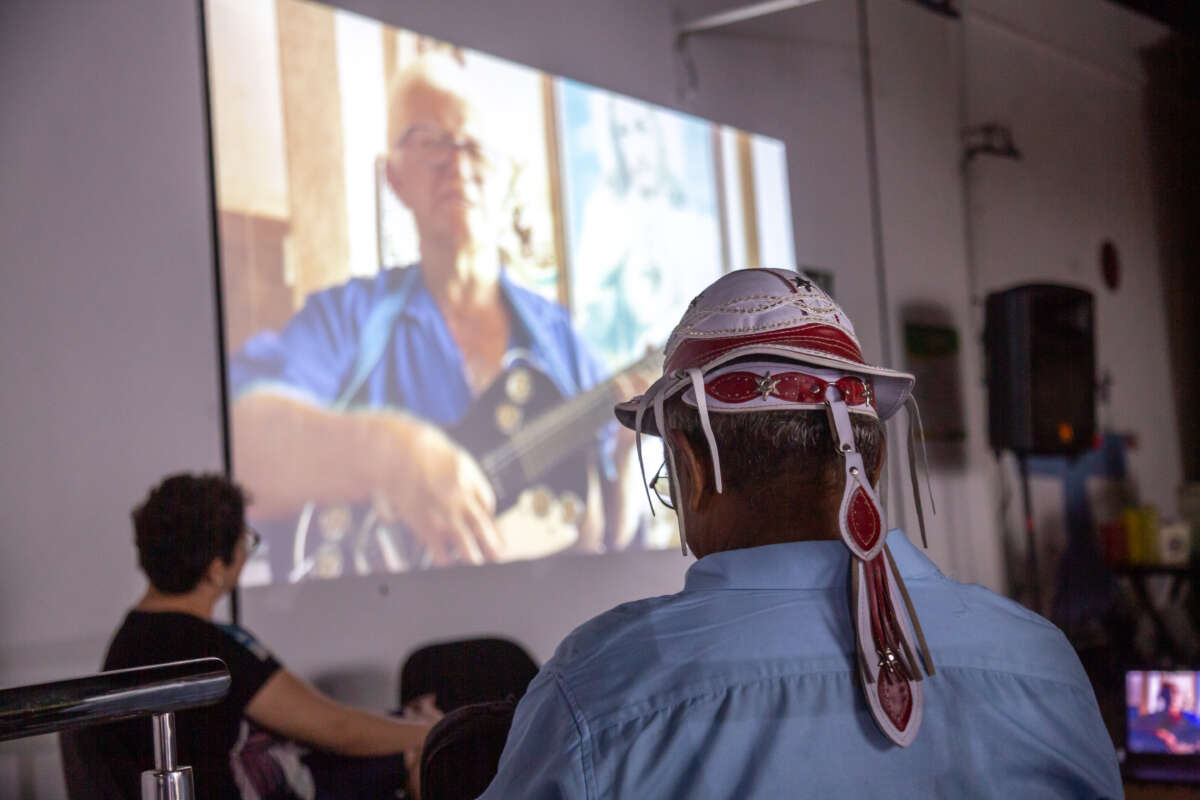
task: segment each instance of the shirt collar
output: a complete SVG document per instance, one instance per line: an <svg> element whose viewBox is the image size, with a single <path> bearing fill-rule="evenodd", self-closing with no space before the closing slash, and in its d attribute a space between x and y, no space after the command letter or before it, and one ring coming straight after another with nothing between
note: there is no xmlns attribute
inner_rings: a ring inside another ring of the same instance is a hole
<svg viewBox="0 0 1200 800"><path fill-rule="evenodd" d="M440 314L424 280L422 267L419 262L400 272L391 288L392 292L400 291L408 293L412 300L401 309L401 314L407 318L420 321L429 316ZM533 334L534 327L531 323L535 316L526 298L518 292L506 268L501 267L498 281L502 296L508 303L513 312L510 318L513 322L513 340L524 347L536 339Z"/></svg>
<svg viewBox="0 0 1200 800"><path fill-rule="evenodd" d="M701 558L687 571L684 591L731 589L818 589L844 585L847 580L850 552L840 540L793 542L719 552ZM899 528L888 532L888 546L902 576L907 580L938 574L937 568L929 558L915 548Z"/></svg>
<svg viewBox="0 0 1200 800"><path fill-rule="evenodd" d="M513 311L514 321L521 331L523 342L530 342L534 340L533 332L536 327L535 321L537 316L529 305L528 298L516 290L516 286L511 279L506 268L500 270L499 282L502 294Z"/></svg>

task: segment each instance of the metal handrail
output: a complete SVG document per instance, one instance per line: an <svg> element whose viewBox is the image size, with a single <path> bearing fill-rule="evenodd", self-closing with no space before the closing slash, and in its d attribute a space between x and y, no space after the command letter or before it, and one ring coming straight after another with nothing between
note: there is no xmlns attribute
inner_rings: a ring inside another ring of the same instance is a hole
<svg viewBox="0 0 1200 800"><path fill-rule="evenodd" d="M216 703L227 694L232 680L226 665L218 658L197 659L101 673L79 678L0 690L0 741L26 737L90 725L142 716L162 714Z"/></svg>

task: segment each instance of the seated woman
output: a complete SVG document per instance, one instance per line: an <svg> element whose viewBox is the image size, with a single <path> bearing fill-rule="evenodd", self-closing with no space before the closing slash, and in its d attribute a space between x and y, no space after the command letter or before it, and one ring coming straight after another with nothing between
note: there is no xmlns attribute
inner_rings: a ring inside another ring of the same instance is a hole
<svg viewBox="0 0 1200 800"><path fill-rule="evenodd" d="M441 715L427 699L400 719L358 710L333 701L287 669L244 628L212 621L214 605L233 588L258 536L245 525L245 495L239 487L221 476L180 474L165 479L132 514L140 564L151 585L114 635L103 664L106 671L202 657L219 657L228 665L232 680L229 694L217 705L177 713L178 761L193 768L196 798L268 798L399 797L415 795L405 763L416 764L429 729ZM140 772L154 765L151 728L143 718L96 728L96 746L130 797L136 797Z"/></svg>

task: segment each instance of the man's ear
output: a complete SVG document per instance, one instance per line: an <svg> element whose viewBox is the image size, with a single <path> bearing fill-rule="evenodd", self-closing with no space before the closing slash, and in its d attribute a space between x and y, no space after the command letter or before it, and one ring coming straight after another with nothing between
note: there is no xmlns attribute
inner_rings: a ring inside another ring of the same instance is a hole
<svg viewBox="0 0 1200 800"><path fill-rule="evenodd" d="M677 490L683 493L683 497L674 498L677 504L687 503L687 507L694 512L702 511L709 501L715 482L712 478L710 461L697 451L690 440L678 430L669 430L667 434L674 453L675 466L677 470L676 480Z"/></svg>

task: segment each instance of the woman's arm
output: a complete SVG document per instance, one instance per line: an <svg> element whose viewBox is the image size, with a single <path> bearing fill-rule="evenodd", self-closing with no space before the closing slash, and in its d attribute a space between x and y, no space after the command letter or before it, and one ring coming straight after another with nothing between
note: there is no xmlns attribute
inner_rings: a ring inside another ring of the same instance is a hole
<svg viewBox="0 0 1200 800"><path fill-rule="evenodd" d="M257 692L246 707L245 714L256 723L286 737L346 756L375 756L406 752L419 754L429 730L441 715L430 703L404 718L394 718L349 707L330 699L310 684L286 669L279 669Z"/></svg>

